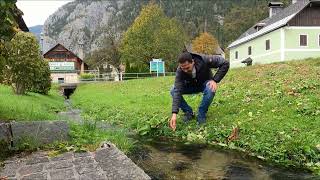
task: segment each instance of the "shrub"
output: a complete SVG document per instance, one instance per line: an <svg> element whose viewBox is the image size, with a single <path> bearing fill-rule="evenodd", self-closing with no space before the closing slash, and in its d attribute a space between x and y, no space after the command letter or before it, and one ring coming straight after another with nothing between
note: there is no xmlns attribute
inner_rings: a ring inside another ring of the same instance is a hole
<svg viewBox="0 0 320 180"><path fill-rule="evenodd" d="M80 76L81 79L84 80L94 80L95 76L94 74L90 73L82 73Z"/></svg>
<svg viewBox="0 0 320 180"><path fill-rule="evenodd" d="M18 32L11 41L11 45L8 51L8 57L5 70L4 68L4 75L6 79L11 85L13 89L16 94L24 94L28 91L33 91L45 94L47 94L49 90L51 85L50 74L48 64L44 62L44 61L40 55L40 49L37 40L34 35L30 33Z"/></svg>
<svg viewBox="0 0 320 180"><path fill-rule="evenodd" d="M47 61L44 61L42 58L42 60L37 63L39 63L39 67L36 72L37 74L33 82L33 87L31 91L34 92L42 94L46 94L46 96L51 88L51 82L50 71L49 66Z"/></svg>
<svg viewBox="0 0 320 180"><path fill-rule="evenodd" d="M3 81L3 71L5 64L5 59L6 61L5 54L5 49L4 44L0 42L0 83L4 82Z"/></svg>

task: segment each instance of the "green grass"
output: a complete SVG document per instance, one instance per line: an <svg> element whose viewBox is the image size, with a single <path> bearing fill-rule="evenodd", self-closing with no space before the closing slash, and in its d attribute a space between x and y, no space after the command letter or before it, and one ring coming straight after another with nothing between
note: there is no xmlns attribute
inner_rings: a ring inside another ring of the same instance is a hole
<svg viewBox="0 0 320 180"><path fill-rule="evenodd" d="M176 132L172 132L168 127L168 122L171 115L171 105L172 101L169 92L174 80L173 77L158 78L120 82L113 82L81 85L72 97L73 104L84 111L84 115L98 121L103 120L132 129L141 135L158 136L164 136L180 140L226 145L230 148L239 149L252 153L274 163L289 166L302 167L310 169L316 173L320 173L320 147L320 127L320 59L308 60L255 66L230 70L220 85L213 103L207 115L207 125L197 130L195 121L186 125L181 122L181 112ZM186 96L187 101L196 111L201 99L201 95ZM234 127L240 127L240 137L228 144L227 139Z"/></svg>
<svg viewBox="0 0 320 180"><path fill-rule="evenodd" d="M84 121L84 124L81 125L77 124L71 124L71 134L72 140L70 143L73 148L77 151L85 150L94 151L100 146L102 142L109 142L113 143L120 149L125 153L128 153L132 149L134 145L133 140L128 138L127 136L127 132L123 129L108 129L107 131L102 129L98 128L96 123L92 121Z"/></svg>
<svg viewBox="0 0 320 180"><path fill-rule="evenodd" d="M41 120L58 120L58 116L57 116L56 112L65 110L64 99L58 92L57 86L53 86L48 95L43 95L35 93L29 93L26 95L15 95L12 90L9 86L1 85L0 83L0 121L9 121L13 120L18 121Z"/></svg>

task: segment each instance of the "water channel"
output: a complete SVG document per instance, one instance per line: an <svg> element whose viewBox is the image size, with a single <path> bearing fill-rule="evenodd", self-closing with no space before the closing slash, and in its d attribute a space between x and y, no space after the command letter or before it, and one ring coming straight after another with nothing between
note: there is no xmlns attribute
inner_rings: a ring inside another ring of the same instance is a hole
<svg viewBox="0 0 320 180"><path fill-rule="evenodd" d="M292 169L271 166L260 160L236 151L228 150L224 150L220 148L203 145L190 144L186 144L179 142L172 142L161 140L152 140L150 141L142 141L139 147L135 153L129 157L153 179L198 179L249 180L269 180L288 179L292 180L309 179L318 179L309 173Z"/></svg>
<svg viewBox="0 0 320 180"><path fill-rule="evenodd" d="M276 167L272 166L256 158L247 155L241 152L230 150L224 150L221 148L204 145L191 144L187 144L180 142L174 142L162 139L143 140L140 138L134 138L139 141L139 142L135 151L128 156L153 179L170 179L174 180L177 179L181 180L198 179L245 180L289 180L320 179L320 177L314 177L311 173L295 169ZM68 110L65 115L79 122L81 119L80 115L81 111L72 108L70 100L67 98L66 103Z"/></svg>

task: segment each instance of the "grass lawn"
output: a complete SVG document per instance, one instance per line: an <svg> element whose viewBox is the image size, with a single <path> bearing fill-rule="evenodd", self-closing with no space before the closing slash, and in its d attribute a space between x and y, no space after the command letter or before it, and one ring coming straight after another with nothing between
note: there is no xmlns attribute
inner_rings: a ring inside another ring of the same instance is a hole
<svg viewBox="0 0 320 180"><path fill-rule="evenodd" d="M56 112L65 110L64 99L61 95L59 95L57 90L58 86L53 86L48 95L43 95L35 93L29 93L26 95L15 95L12 90L11 87L0 84L0 121L9 121L13 120L18 121L41 120L58 120L58 116L57 116Z"/></svg>
<svg viewBox="0 0 320 180"><path fill-rule="evenodd" d="M197 129L195 121L188 124L182 124L180 112L176 132L172 132L168 127L168 122L171 115L171 99L169 91L174 81L173 77L150 78L150 79L92 84L87 84L79 86L72 98L74 106L81 108L86 116L99 121L106 121L132 129L141 135L156 136L163 136L185 141L224 145L229 148L240 149L264 158L268 161L283 165L309 168L316 173L320 173L320 75L320 59L307 60L255 66L230 70L220 85L213 103L207 115L207 125ZM187 101L196 111L201 99L201 95L185 96ZM239 138L227 144L227 139L234 127L239 127L240 131Z"/></svg>

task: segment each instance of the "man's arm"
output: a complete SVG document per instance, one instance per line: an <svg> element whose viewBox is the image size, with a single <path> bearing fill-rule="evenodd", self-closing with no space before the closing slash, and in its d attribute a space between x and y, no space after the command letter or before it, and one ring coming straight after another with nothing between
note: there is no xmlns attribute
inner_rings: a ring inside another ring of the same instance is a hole
<svg viewBox="0 0 320 180"><path fill-rule="evenodd" d="M181 101L182 91L183 87L183 83L181 77L181 71L178 69L176 72L176 76L174 85L174 89L172 105L172 113L178 114L179 110L179 105Z"/></svg>
<svg viewBox="0 0 320 180"><path fill-rule="evenodd" d="M229 62L222 57L217 55L206 55L208 56L204 56L203 58L205 62L208 66L210 68L218 68L218 71L217 71L212 79L213 80L217 83L219 83L223 78L225 76L229 69Z"/></svg>
<svg viewBox="0 0 320 180"><path fill-rule="evenodd" d="M182 93L183 83L181 77L181 71L180 73L178 69L176 72L176 77L174 87L173 97L172 106L172 116L170 122L170 126L175 132L176 127L176 123L177 115L179 111L179 105L181 101L182 97Z"/></svg>

